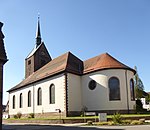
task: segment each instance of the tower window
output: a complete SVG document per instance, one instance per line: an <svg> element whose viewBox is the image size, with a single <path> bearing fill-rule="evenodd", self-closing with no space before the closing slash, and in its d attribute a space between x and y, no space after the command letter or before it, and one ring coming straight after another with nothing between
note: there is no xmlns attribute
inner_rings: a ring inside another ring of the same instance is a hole
<svg viewBox="0 0 150 130"><path fill-rule="evenodd" d="M28 63L29 66L31 64L31 60L29 60Z"/></svg>

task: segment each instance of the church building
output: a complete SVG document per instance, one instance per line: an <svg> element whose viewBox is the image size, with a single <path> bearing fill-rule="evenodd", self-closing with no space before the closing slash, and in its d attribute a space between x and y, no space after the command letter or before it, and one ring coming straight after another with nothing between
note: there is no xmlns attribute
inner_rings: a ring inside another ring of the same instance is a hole
<svg viewBox="0 0 150 130"><path fill-rule="evenodd" d="M28 116L29 114L34 113L35 117L44 117L57 116L59 111L64 117L76 115L80 115L82 110L86 108L86 111L97 112L95 113L104 112L111 114L115 112L126 113L133 112L135 104L134 89L134 83L133 78L135 73L135 70L120 62L109 54L105 53L83 61L79 58L70 52L66 52L66 53L56 58L52 59L45 45L42 41L40 29L40 22L38 18L36 39L36 43L33 49L25 59L25 79L19 83L15 86L8 90L9 94L9 114L11 118L19 112L24 116Z"/></svg>

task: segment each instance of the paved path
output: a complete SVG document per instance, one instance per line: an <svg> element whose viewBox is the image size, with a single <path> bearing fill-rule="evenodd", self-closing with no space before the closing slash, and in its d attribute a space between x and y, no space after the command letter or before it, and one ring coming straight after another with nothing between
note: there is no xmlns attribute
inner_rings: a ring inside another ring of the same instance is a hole
<svg viewBox="0 0 150 130"><path fill-rule="evenodd" d="M56 125L40 125L36 124L38 125L34 124L33 125L29 124L31 125L27 124L4 124L3 126L3 130L150 130L150 125L146 125L130 126L97 126L99 127L91 126L92 127L86 126L81 126L81 124L72 124Z"/></svg>

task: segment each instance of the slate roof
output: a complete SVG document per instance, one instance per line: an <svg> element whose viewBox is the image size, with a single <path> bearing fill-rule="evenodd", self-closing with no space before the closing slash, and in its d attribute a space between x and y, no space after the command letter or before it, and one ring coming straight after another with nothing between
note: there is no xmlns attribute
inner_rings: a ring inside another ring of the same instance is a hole
<svg viewBox="0 0 150 130"><path fill-rule="evenodd" d="M77 57L70 52L68 52L52 60L44 66L32 74L17 85L9 90L7 91L10 92L23 87L30 84L46 78L62 72L68 72L73 73L79 75L81 75L89 73L100 70L109 69L125 69L133 71L135 74L135 70L125 65L114 58L107 53L102 54L93 58L89 59L85 61L82 61Z"/></svg>

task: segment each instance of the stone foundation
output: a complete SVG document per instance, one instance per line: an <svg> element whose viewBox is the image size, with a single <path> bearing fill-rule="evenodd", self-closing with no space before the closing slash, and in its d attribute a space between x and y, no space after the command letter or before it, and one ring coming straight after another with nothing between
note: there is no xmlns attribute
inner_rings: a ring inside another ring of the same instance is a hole
<svg viewBox="0 0 150 130"><path fill-rule="evenodd" d="M128 113L133 114L135 113L135 110L128 110L130 111L126 110L94 110L92 111L87 111L90 112L96 112L96 115L98 115L98 113L107 113L107 115L110 115L115 113L126 114L130 114ZM68 117L71 116L81 116L82 112L76 111L69 111L68 113Z"/></svg>
<svg viewBox="0 0 150 130"><path fill-rule="evenodd" d="M54 118L58 119L64 117L66 117L66 113L64 112L59 113L57 112L50 112L48 113L38 113L34 114L34 117L37 118ZM20 117L25 118L29 118L30 116L30 114L22 114L22 116ZM10 115L10 118L14 118L15 115ZM16 115L17 115L17 114L16 113Z"/></svg>
<svg viewBox="0 0 150 130"><path fill-rule="evenodd" d="M61 113L56 112L42 113L38 113L34 114L34 117L37 118L51 118L58 119L64 117L68 117L66 116L67 114L69 118L70 117L73 116L81 116L82 112L78 111L70 111L66 114L65 112L61 112ZM128 114L128 113L132 114L136 112L133 110L128 110L130 111L126 110L98 110L100 111L94 110L96 111L87 111L90 112L96 112L96 115L98 115L98 113L107 113L107 115L113 114L119 112L117 113L124 114ZM20 117L29 118L30 114L22 114L22 116ZM10 118L13 118L14 116L15 115L10 115Z"/></svg>

